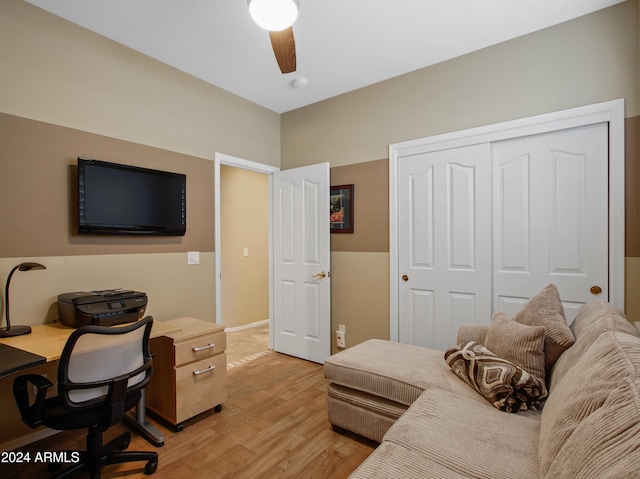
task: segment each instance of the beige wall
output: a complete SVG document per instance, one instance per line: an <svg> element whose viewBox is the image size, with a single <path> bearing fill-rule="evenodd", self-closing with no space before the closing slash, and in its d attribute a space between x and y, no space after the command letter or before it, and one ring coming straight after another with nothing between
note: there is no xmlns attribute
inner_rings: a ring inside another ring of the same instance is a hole
<svg viewBox="0 0 640 479"><path fill-rule="evenodd" d="M220 165L221 247L221 281L222 323L229 328L234 328L265 320L269 318L269 269L268 254L269 240L268 175L225 165ZM248 248L248 256L244 256L244 248Z"/></svg>
<svg viewBox="0 0 640 479"><path fill-rule="evenodd" d="M620 98L626 98L626 117L640 115L638 51L638 1L632 0L578 19L491 47L282 115L282 169L330 160L332 167L388 157L388 146L393 143Z"/></svg>
<svg viewBox="0 0 640 479"><path fill-rule="evenodd" d="M278 167L280 159L280 115L195 78L24 2L25 1L0 1L0 111L11 114L209 159L219 152Z"/></svg>
<svg viewBox="0 0 640 479"><path fill-rule="evenodd" d="M638 35L639 14L637 0L632 0L578 19L303 108L282 115L282 169L325 161L331 161L332 172L348 165L361 164L364 170L380 158L388 158L388 144L621 98L625 98L625 115L630 123L640 114L640 51ZM365 243L349 244L349 250L332 253L333 287L332 328L344 323L347 330L347 345L369 337L383 337L389 330L388 253L381 252L374 261L360 253L368 251ZM627 258L627 309L631 318L640 319L640 301L636 292L640 286L640 264L633 258ZM362 182L381 181L368 179L361 170L355 183L356 192L363 188ZM628 162L640 162L637 154L627 158ZM355 214L356 230L363 218ZM369 294L373 281L377 287Z"/></svg>
<svg viewBox="0 0 640 479"><path fill-rule="evenodd" d="M213 239L213 160L215 151L274 166L280 163L280 115L190 76L19 0L0 1L0 110L4 135L0 152L0 202L6 207L0 237L0 278L6 278L10 269L21 261L32 260L46 264L47 270L16 274L12 280L11 299L12 316L17 324L34 324L56 318L55 301L59 293L121 287L146 292L150 298L148 312L160 319L189 315L212 321L215 317L215 267ZM167 238L81 237L73 233L73 167L76 155L176 171L187 170L187 236ZM201 251L200 264L187 266L187 251ZM5 149L7 137L11 139L11 152ZM15 137L13 127L26 134Z"/></svg>
<svg viewBox="0 0 640 479"><path fill-rule="evenodd" d="M37 256L0 258L0 269L3 280L14 266L24 261L34 261L45 265L47 269L15 273L11 281L11 324L39 324L56 320L58 316L57 297L59 293L120 288L147 292L148 300L147 314L153 315L155 319L164 320L185 316L191 316L215 322L215 284L212 272L215 266L214 252L200 252L200 265L187 265L187 252L176 253L122 254L67 256Z"/></svg>
<svg viewBox="0 0 640 479"><path fill-rule="evenodd" d="M3 217L8 234L0 236L0 250L5 257L29 255L77 255L190 251L212 251L214 241L212 223L214 212L214 165L211 161L91 133L0 113L0 202L13 205L5 211ZM186 174L187 233L182 237L77 235L77 160L79 156Z"/></svg>
<svg viewBox="0 0 640 479"><path fill-rule="evenodd" d="M351 347L370 338L389 339L389 252L353 252L333 251L331 255L332 269L332 306L331 310L332 320L332 331L336 331L339 325L346 325L346 346ZM332 334L332 351L336 352L335 334Z"/></svg>

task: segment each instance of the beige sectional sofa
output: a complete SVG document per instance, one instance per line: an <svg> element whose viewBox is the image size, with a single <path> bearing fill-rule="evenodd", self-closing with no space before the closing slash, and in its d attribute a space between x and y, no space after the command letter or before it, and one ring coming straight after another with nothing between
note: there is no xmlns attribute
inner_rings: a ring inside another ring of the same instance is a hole
<svg viewBox="0 0 640 479"><path fill-rule="evenodd" d="M640 478L640 334L622 313L607 303L599 301L584 305L570 327L570 342L560 324L560 340L547 320L558 313L536 307L534 297L522 310L532 318L541 314L544 332L523 330L535 339L524 346L507 333L503 339L511 343L511 355L504 368L495 362L504 358L491 356L491 348L479 346L490 340L494 329L505 327L494 317L490 326L462 327L458 335L460 346L447 352L449 358L459 357L458 366L466 362L471 379L451 360L445 361L445 352L382 340L370 340L334 355L325 362L325 375L330 381L328 388L328 416L335 429L345 429L382 443L353 474L353 478L582 478ZM542 349L543 390L525 385L519 392L525 396L533 391L534 400L524 399L509 402L515 395L523 377L530 379L513 358L530 348L532 343ZM545 308L557 291L549 286L541 294ZM491 363L484 370L481 361L487 354ZM477 355L463 347L471 342ZM518 315L510 321L528 322ZM525 324L531 329L541 326ZM504 412L510 408L517 412Z"/></svg>

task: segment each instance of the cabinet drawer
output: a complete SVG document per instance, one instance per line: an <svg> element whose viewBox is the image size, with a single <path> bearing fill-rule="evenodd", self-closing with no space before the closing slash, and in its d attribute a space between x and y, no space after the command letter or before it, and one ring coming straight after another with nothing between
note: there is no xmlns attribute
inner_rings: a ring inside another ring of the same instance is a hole
<svg viewBox="0 0 640 479"><path fill-rule="evenodd" d="M176 421L181 422L198 414L219 405L227 399L226 386L226 352L176 369Z"/></svg>
<svg viewBox="0 0 640 479"><path fill-rule="evenodd" d="M223 332L204 334L194 338L180 342L175 344L175 365L179 366L192 361L197 360L222 352L226 350L226 334Z"/></svg>

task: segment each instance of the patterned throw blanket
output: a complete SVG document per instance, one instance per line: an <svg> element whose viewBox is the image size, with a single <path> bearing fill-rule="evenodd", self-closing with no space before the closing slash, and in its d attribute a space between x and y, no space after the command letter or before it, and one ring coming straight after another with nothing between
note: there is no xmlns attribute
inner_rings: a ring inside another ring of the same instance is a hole
<svg viewBox="0 0 640 479"><path fill-rule="evenodd" d="M472 341L463 346L459 345L446 351L445 360L453 372L497 408L506 412L515 412L527 410L540 411L548 395L545 382L510 362L496 355L477 342Z"/></svg>

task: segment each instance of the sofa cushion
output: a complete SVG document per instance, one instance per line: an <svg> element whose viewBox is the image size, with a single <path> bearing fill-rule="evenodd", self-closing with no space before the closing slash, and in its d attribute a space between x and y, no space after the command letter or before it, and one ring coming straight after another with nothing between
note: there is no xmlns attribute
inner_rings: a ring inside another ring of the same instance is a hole
<svg viewBox="0 0 640 479"><path fill-rule="evenodd" d="M527 302L513 318L514 321L531 326L542 326L545 330L545 364L546 372L549 373L551 368L562 353L574 343L574 336L567 323L559 294L555 285L550 284Z"/></svg>
<svg viewBox="0 0 640 479"><path fill-rule="evenodd" d="M485 402L472 401L467 397L436 389L428 389L389 430L384 437L383 444L389 442L417 452L425 468L413 477L467 477L501 479L514 479L539 478L538 460L539 412L533 417L521 415L505 414ZM451 475L434 473L426 467L434 463L439 465L438 470L451 471Z"/></svg>
<svg viewBox="0 0 640 479"><path fill-rule="evenodd" d="M485 338L484 346L496 355L513 363L535 377L545 380L545 328L541 326L530 326L508 319L502 312L496 311L493 315L492 320Z"/></svg>
<svg viewBox="0 0 640 479"><path fill-rule="evenodd" d="M327 410L329 422L335 425L380 443L385 433L406 410L407 406L359 391L331 383L327 388Z"/></svg>
<svg viewBox="0 0 640 479"><path fill-rule="evenodd" d="M462 325L458 328L457 339L456 345L464 345L471 341L476 342L480 344L485 344L485 340L487 332L488 332L489 326L485 325Z"/></svg>
<svg viewBox="0 0 640 479"><path fill-rule="evenodd" d="M482 400L477 393L459 380L449 369L442 357L442 351L383 340L373 339L344 350L326 359L324 365L324 374L331 382L409 406L429 387L438 387Z"/></svg>
<svg viewBox="0 0 640 479"><path fill-rule="evenodd" d="M540 410L547 396L547 392L544 380L534 376L510 362L497 356L482 345L472 341L466 345L449 349L445 354L445 360L458 377L475 389L479 394L495 407L506 412L518 412L522 410Z"/></svg>
<svg viewBox="0 0 640 479"><path fill-rule="evenodd" d="M581 307L570 327L573 331L576 339L590 330L592 335L599 335L604 332L613 331L618 331L637 336L639 335L638 331L626 318L623 312L609 303L601 300L587 303Z"/></svg>
<svg viewBox="0 0 640 479"><path fill-rule="evenodd" d="M632 324L628 322L622 312L609 303L600 300L583 305L570 327L575 335L575 343L561 355L555 364L548 380L549 388L551 391L568 371L587 350L600 335L608 331L621 332L638 336L638 331Z"/></svg>
<svg viewBox="0 0 640 479"><path fill-rule="evenodd" d="M469 476L460 474L453 470L425 456L418 451L390 442L384 442L356 469L349 479L423 479L427 478L458 479L468 479Z"/></svg>
<svg viewBox="0 0 640 479"><path fill-rule="evenodd" d="M567 372L564 377L553 389L542 412L539 452L541 478L569 478L640 477L640 369L640 337L618 332L607 332L599 335L595 341Z"/></svg>

